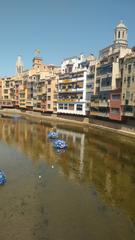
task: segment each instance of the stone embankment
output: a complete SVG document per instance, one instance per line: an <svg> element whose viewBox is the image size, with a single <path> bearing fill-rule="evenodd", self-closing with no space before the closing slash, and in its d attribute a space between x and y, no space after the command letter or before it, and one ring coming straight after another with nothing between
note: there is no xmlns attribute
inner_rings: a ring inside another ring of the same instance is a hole
<svg viewBox="0 0 135 240"><path fill-rule="evenodd" d="M65 116L63 115L57 116L57 114L45 115L41 114L40 112L26 111L25 112L20 110L14 109L1 109L0 111L0 115L3 116L7 117L16 116L21 116L31 120L34 121L41 123L47 123L52 126L62 126L66 125L80 127L82 128L83 127L90 129L90 128L103 129L103 130L121 134L122 135L130 136L131 137L135 137L135 126L127 124L119 123L115 122L111 122L107 121L88 118L79 118L77 117L73 119L71 119L71 116Z"/></svg>

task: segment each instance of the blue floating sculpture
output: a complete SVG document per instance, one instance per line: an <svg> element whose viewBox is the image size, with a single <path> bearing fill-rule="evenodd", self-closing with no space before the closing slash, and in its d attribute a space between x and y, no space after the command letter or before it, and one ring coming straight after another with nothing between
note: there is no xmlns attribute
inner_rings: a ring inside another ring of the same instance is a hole
<svg viewBox="0 0 135 240"><path fill-rule="evenodd" d="M49 132L48 134L48 138L51 139L57 139L58 137L58 133L56 132Z"/></svg>
<svg viewBox="0 0 135 240"><path fill-rule="evenodd" d="M66 149L68 145L66 143L64 140L57 140L53 143L55 148L58 149Z"/></svg>
<svg viewBox="0 0 135 240"><path fill-rule="evenodd" d="M0 185L4 185L5 184L7 180L6 181L6 176L3 170L0 170Z"/></svg>

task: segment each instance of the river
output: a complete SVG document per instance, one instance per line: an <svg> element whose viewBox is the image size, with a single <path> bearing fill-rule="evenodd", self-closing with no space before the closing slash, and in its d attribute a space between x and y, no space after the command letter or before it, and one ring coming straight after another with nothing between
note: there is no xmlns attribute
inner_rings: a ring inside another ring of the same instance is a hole
<svg viewBox="0 0 135 240"><path fill-rule="evenodd" d="M0 239L7 240L101 240L131 240L135 239L135 139L123 136L97 129L79 128L64 125L56 127L61 139L66 140L68 147L66 151L57 153L53 146L52 142L48 140L47 134L51 129L53 125L46 125L19 118L0 118L0 169L4 169L8 181L4 186L0 186Z"/></svg>

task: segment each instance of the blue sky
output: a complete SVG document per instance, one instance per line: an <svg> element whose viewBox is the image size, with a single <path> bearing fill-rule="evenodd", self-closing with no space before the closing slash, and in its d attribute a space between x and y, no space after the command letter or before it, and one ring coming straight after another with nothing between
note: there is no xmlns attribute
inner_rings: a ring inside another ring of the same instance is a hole
<svg viewBox="0 0 135 240"><path fill-rule="evenodd" d="M123 19L129 30L128 34L129 46L135 45L135 0L39 0L37 1L33 0L6 0L1 1L0 10L0 76L10 75L15 73L15 63L18 55L22 55L25 67L26 68L32 67L31 66L34 55L34 50L38 47L41 51L41 55L43 58L45 63L55 64L59 65L64 58L80 54L81 53L87 54L91 53L98 55L99 50L112 43L113 39L113 32L114 28L121 18Z"/></svg>

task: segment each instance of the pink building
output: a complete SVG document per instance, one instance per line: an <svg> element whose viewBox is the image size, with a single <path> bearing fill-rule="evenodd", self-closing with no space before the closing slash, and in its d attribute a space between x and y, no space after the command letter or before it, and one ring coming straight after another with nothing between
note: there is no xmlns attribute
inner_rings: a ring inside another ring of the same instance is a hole
<svg viewBox="0 0 135 240"><path fill-rule="evenodd" d="M121 100L121 89L117 89L112 91L111 90L110 97L110 106L109 119L114 120L121 121L122 119L122 115Z"/></svg>

